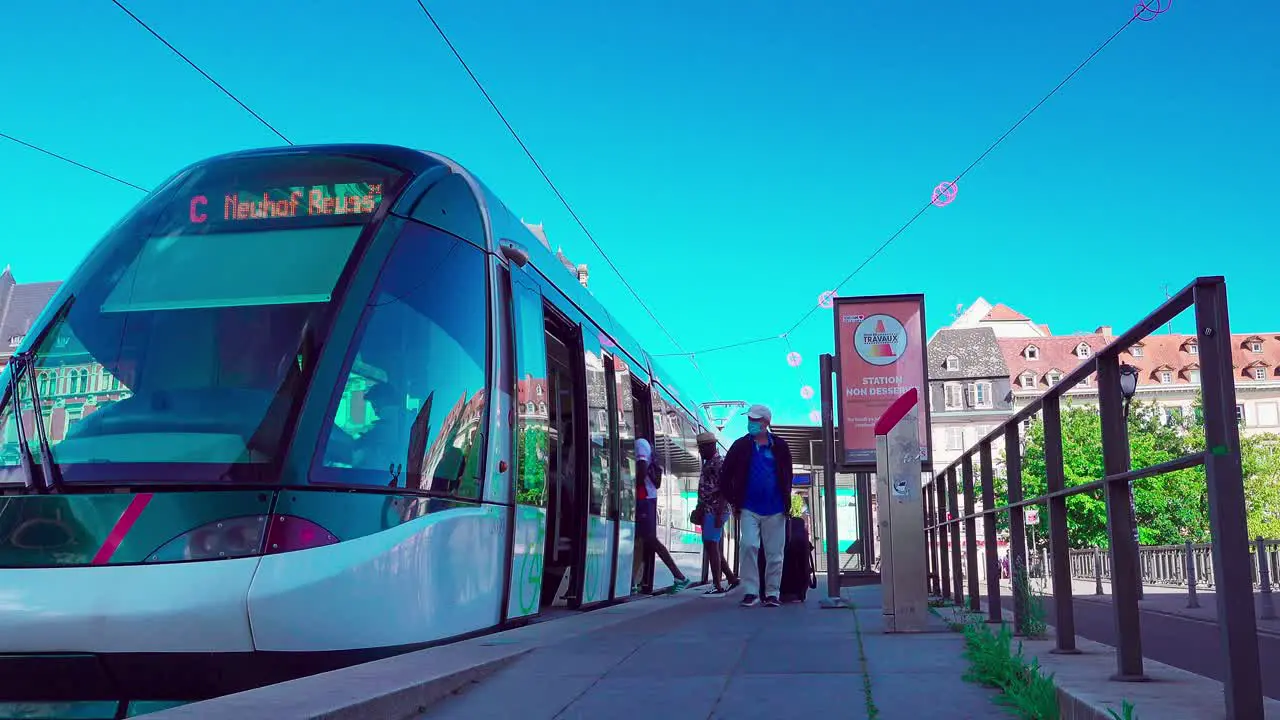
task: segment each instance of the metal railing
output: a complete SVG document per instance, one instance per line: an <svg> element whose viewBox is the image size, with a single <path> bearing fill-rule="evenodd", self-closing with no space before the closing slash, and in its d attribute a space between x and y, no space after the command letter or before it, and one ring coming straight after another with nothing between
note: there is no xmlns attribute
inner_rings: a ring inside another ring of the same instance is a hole
<svg viewBox="0 0 1280 720"><path fill-rule="evenodd" d="M1226 285L1222 277L1200 277L1082 363L946 467L936 471L924 490L931 591L981 613L975 521L983 517L988 621L1003 622L999 558L997 554L997 518L1006 512L1009 519L1009 552L1014 584L1012 595L1015 633L1027 628L1026 587L1027 549L1024 507L1047 503L1050 570L1057 652L1077 654L1066 502L1068 496L1101 491L1105 497L1108 535L1107 567L1112 576L1112 604L1117 632L1115 681L1145 681L1140 629L1141 560L1131 502L1131 481L1204 465L1210 516L1212 571L1225 662L1224 691L1227 718L1263 720L1263 706L1257 628L1239 442ZM1141 469L1132 469L1127 426L1127 402L1122 392L1120 354L1192 307L1197 330L1206 450ZM1065 483L1060 398L1096 372L1104 477L1068 488ZM1021 424L1038 413L1043 415L1046 495L1023 498ZM1003 440L1007 504L996 506L993 445ZM983 510L975 513L975 460ZM960 533L963 524L966 538L962 556Z"/></svg>
<svg viewBox="0 0 1280 720"><path fill-rule="evenodd" d="M1187 543L1179 545L1140 546L1140 563L1143 585L1163 587L1187 587L1190 578L1194 577L1198 586L1207 589L1214 588L1213 548L1211 543ZM1265 577L1273 583L1280 569L1280 540L1257 539L1252 543L1250 557L1252 585L1255 590L1264 590L1263 564L1267 565ZM1070 550L1070 570L1074 580L1112 580L1109 556L1098 547Z"/></svg>

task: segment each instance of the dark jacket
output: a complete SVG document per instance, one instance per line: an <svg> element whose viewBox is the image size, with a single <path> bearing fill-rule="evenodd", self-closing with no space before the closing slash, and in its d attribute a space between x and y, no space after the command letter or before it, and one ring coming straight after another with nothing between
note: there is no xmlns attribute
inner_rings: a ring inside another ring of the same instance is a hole
<svg viewBox="0 0 1280 720"><path fill-rule="evenodd" d="M746 494L754 441L748 434L732 444L725 458L720 477L722 493L736 511L741 510ZM793 479L792 455L789 447L783 438L773 435L773 451L775 459L778 487L785 512L789 512Z"/></svg>

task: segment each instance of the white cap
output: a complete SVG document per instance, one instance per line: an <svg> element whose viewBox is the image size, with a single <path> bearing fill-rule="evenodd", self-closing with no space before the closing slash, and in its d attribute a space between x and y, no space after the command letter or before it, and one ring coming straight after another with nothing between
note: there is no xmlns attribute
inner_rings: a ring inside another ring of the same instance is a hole
<svg viewBox="0 0 1280 720"><path fill-rule="evenodd" d="M652 455L652 449L647 439L640 438L637 439L635 448L636 452L636 457L638 461L642 460L647 462L651 461Z"/></svg>
<svg viewBox="0 0 1280 720"><path fill-rule="evenodd" d="M772 414L770 409L766 406L762 404L758 404L751 406L748 412L748 418L757 419L761 419L767 422L771 422Z"/></svg>

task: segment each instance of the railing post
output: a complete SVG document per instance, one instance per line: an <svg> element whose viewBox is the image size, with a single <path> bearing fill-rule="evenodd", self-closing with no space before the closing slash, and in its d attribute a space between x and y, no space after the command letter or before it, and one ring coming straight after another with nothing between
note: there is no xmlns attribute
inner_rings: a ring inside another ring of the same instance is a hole
<svg viewBox="0 0 1280 720"><path fill-rule="evenodd" d="M964 524L966 539L966 571L968 583L969 607L971 611L977 613L981 612L981 601L979 587L977 556L976 520L970 517ZM965 454L962 459L962 472L964 511L964 516L970 516L974 514L974 483L972 459L972 454Z"/></svg>
<svg viewBox="0 0 1280 720"><path fill-rule="evenodd" d="M1185 544L1185 564L1187 577L1188 597L1187 608L1199 608L1200 606L1197 595L1196 583L1197 583L1193 544L1189 539Z"/></svg>
<svg viewBox="0 0 1280 720"><path fill-rule="evenodd" d="M1053 652L1065 654L1077 654L1074 621L1073 595L1068 530L1066 497L1059 496L1049 499L1048 507L1049 543L1052 568L1050 573L1055 610L1056 647ZM1046 398L1043 409L1044 445L1047 492L1051 494L1063 490L1065 486L1062 443L1060 404L1057 396Z"/></svg>
<svg viewBox="0 0 1280 720"><path fill-rule="evenodd" d="M1266 620L1276 619L1276 614L1272 596L1270 577L1270 562L1267 553L1267 545L1265 539L1259 535L1256 540L1256 554L1259 566L1260 604L1260 618Z"/></svg>
<svg viewBox="0 0 1280 720"><path fill-rule="evenodd" d="M956 472L953 466L947 473L946 491L953 522L950 526L951 536L951 549L952 559L954 601L958 607L964 604L964 572L961 557L960 530L960 523L958 519L961 515L959 508L959 499L956 486Z"/></svg>
<svg viewBox="0 0 1280 720"><path fill-rule="evenodd" d="M1093 548L1094 564L1095 588L1095 595L1100 596L1104 594L1102 579L1103 571L1103 566L1102 555L1099 547Z"/></svg>
<svg viewBox="0 0 1280 720"><path fill-rule="evenodd" d="M950 567L949 538L950 526L942 525L939 529L939 559L941 571L941 596L945 599L951 599L952 586L950 580ZM946 498L946 472L935 476L935 487L936 503L938 508L939 522L945 522L948 514Z"/></svg>
<svg viewBox="0 0 1280 720"><path fill-rule="evenodd" d="M1198 280L1193 291L1197 334L1199 338L1205 442L1205 461L1219 630L1226 663L1224 682L1226 716L1238 720L1259 720L1264 716L1256 616L1254 607L1247 526L1232 357L1233 341L1230 333L1225 283L1220 279Z"/></svg>
<svg viewBox="0 0 1280 720"><path fill-rule="evenodd" d="M1010 535L1009 546L1011 581L1013 600L1015 634L1024 634L1027 609L1026 605L1027 593L1026 533L1023 507L1017 506L1010 509ZM1021 449L1018 423L1006 425L1005 438L1008 503L1013 504L1020 503L1023 499L1021 472Z"/></svg>
<svg viewBox="0 0 1280 720"><path fill-rule="evenodd" d="M1111 590L1117 648L1117 671L1112 679L1123 681L1145 681L1141 646L1140 619L1137 588L1140 583L1137 546L1133 539L1134 535L1130 511L1131 487L1128 481L1106 483L1105 490L1109 548L1111 559ZM1118 357L1112 355L1098 358L1098 384L1104 475L1115 475L1129 471L1131 466L1123 397L1121 393Z"/></svg>
<svg viewBox="0 0 1280 720"><path fill-rule="evenodd" d="M933 501L933 483L938 482L935 476L924 488L924 527L929 529L927 535L929 558L929 593L936 594L942 594L938 585L938 574L941 570L938 566L938 530L932 526L938 524L938 513Z"/></svg>
<svg viewBox="0 0 1280 720"><path fill-rule="evenodd" d="M983 442L980 447L980 469L982 502L985 513L983 520L987 580L988 623L999 624L1003 622L1003 615L1001 599L1001 571L998 550L998 541L997 514L989 511L997 505L994 493L994 473L991 443Z"/></svg>

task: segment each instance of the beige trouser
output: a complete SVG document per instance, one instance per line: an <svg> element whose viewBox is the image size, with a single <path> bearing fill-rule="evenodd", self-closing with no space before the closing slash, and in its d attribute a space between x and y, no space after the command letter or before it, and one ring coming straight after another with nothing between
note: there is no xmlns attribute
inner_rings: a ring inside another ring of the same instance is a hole
<svg viewBox="0 0 1280 720"><path fill-rule="evenodd" d="M744 509L740 514L741 530L739 568L745 594L776 598L780 593L780 586L783 568L787 517L786 513L763 516ZM759 575L758 553L762 547L765 555L764 593L760 592L761 579Z"/></svg>

